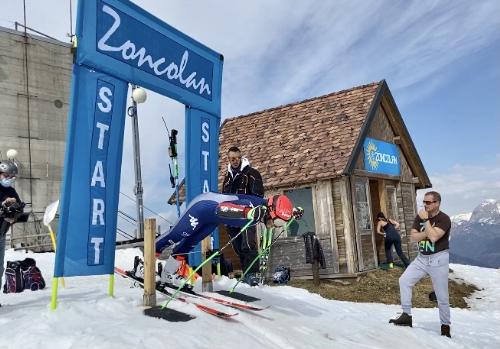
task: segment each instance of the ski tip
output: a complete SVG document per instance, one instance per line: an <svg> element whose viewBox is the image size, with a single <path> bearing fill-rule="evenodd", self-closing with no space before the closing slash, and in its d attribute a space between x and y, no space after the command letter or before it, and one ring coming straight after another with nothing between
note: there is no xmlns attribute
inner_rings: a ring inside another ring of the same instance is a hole
<svg viewBox="0 0 500 349"><path fill-rule="evenodd" d="M224 319L228 319L233 317L234 316L238 315L238 313L227 313L220 311L217 310L213 308L207 307L201 304L193 303L197 308L205 312L220 318Z"/></svg>
<svg viewBox="0 0 500 349"><path fill-rule="evenodd" d="M144 315L151 317L162 319L166 320L170 322L186 322L195 319L196 317L189 314L185 313L169 308L164 308L160 306L155 306L144 310Z"/></svg>
<svg viewBox="0 0 500 349"><path fill-rule="evenodd" d="M114 271L119 274L123 274L122 275L126 274L126 271L125 270L118 267L114 267Z"/></svg>
<svg viewBox="0 0 500 349"><path fill-rule="evenodd" d="M241 293L237 292L233 292L225 290L219 290L221 291L216 291L216 293L232 298L243 301L247 302L251 302L260 301L261 299Z"/></svg>

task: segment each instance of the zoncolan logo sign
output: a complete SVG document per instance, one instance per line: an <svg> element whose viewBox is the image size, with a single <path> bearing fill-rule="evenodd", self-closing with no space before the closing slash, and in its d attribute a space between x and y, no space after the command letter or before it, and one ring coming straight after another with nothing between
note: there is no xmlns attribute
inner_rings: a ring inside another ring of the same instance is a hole
<svg viewBox="0 0 500 349"><path fill-rule="evenodd" d="M369 163L372 168L372 169L376 169L380 166L379 165L380 162L388 164L392 164L396 165L398 164L398 160L396 156L390 154L378 152L377 150L377 146L372 142L371 141L368 145L367 150L367 155Z"/></svg>
<svg viewBox="0 0 500 349"><path fill-rule="evenodd" d="M376 139L367 138L364 145L365 157L365 169L369 171L384 173L392 175L400 175L399 162L399 155L398 148L393 144L375 140Z"/></svg>

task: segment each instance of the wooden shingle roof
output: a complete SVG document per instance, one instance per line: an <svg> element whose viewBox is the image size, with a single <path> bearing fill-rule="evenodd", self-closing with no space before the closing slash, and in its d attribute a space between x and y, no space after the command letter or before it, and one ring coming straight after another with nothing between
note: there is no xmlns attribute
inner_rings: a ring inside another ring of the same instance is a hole
<svg viewBox="0 0 500 349"><path fill-rule="evenodd" d="M227 168L226 150L232 146L238 146L244 155L248 157L252 166L262 173L266 189L296 185L339 176L345 173L347 166L377 91L383 82L382 81L337 92L303 101L233 118L226 119L221 127L220 136L219 187Z"/></svg>
<svg viewBox="0 0 500 349"><path fill-rule="evenodd" d="M396 135L401 136L400 147L418 181L416 188L430 188L431 183L389 89L386 82L382 81L360 86L318 97L237 117L225 119L221 127L219 141L219 175L218 182L220 191L227 168L227 150L232 146L239 146L243 155L248 157L252 167L256 168L262 175L266 189L286 187L291 188L300 185L340 176L352 174L356 159L362 151L362 145L378 108L383 99L389 112L389 121ZM180 187L181 202L184 201L184 186ZM176 203L173 195L169 199L170 204Z"/></svg>

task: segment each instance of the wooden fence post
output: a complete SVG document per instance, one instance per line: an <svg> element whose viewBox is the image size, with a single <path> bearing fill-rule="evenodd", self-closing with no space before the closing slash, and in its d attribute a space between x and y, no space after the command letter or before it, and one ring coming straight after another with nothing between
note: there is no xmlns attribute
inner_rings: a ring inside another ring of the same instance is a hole
<svg viewBox="0 0 500 349"><path fill-rule="evenodd" d="M213 263L209 262L202 267L202 290L205 292L212 292L213 290L212 275L212 264ZM207 258L206 255L207 251L209 251L211 246L211 237L210 235L203 240L202 239L202 244L201 248L202 252L202 261L203 261Z"/></svg>
<svg viewBox="0 0 500 349"><path fill-rule="evenodd" d="M155 285L156 281L155 274L156 260L154 243L155 241L156 223L156 219L152 218L145 219L144 232L144 285L143 306L156 306L156 289Z"/></svg>

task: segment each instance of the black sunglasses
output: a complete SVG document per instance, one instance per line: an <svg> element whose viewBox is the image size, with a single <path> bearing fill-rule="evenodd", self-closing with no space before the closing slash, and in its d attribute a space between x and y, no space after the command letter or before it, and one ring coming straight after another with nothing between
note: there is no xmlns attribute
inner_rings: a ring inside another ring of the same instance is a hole
<svg viewBox="0 0 500 349"><path fill-rule="evenodd" d="M438 201L425 201L424 199L423 204L428 205L433 204L431 203L435 203Z"/></svg>

